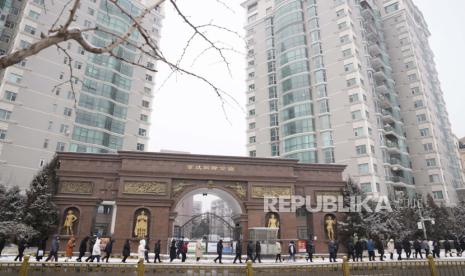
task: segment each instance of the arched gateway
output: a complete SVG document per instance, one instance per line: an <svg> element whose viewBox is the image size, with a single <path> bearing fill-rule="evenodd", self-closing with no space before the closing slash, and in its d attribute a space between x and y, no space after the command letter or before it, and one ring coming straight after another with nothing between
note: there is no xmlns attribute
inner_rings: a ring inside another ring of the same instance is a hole
<svg viewBox="0 0 465 276"><path fill-rule="evenodd" d="M161 240L164 253L166 253L168 238L183 234L175 231L194 231L187 223L196 224L196 236L202 231L201 222L217 220L218 217L198 214L179 222L180 202L195 194L209 194L217 196L231 208L232 212L223 232L235 239L249 240L249 228L266 227L278 227L280 239L287 241L305 239L316 236L316 249L321 252L326 251L327 239L324 222L325 213L309 213L303 210L295 212L264 212L264 197L297 195L310 196L314 199L317 195L338 194L343 186L342 173L344 166L336 165L300 164L294 160L179 154L130 152L119 152L113 155L103 154L58 153L59 164L58 175L60 180L53 200L58 206L63 218L68 210L78 210L79 214L73 222L72 228L78 241L88 235L99 234L104 237L111 237L116 240L114 247L115 252L121 249L124 240L129 239L133 242L133 249L140 238L149 238L152 249L155 240ZM60 221L58 231L64 244L69 237L63 226L64 221Z"/></svg>

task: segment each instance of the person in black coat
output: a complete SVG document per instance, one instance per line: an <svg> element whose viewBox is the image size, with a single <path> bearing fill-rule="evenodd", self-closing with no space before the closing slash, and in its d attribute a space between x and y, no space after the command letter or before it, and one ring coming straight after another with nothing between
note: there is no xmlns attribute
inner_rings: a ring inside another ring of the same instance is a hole
<svg viewBox="0 0 465 276"><path fill-rule="evenodd" d="M354 263L355 261L355 247L353 243L353 241L354 240L350 239L347 244L348 255L347 258L349 261L351 258L351 256Z"/></svg>
<svg viewBox="0 0 465 276"><path fill-rule="evenodd" d="M402 243L403 248L406 254L407 259L410 259L411 253L411 244L408 238L405 238Z"/></svg>
<svg viewBox="0 0 465 276"><path fill-rule="evenodd" d="M335 241L331 239L328 245L328 249L330 262L338 262L336 261L337 251L337 245Z"/></svg>
<svg viewBox="0 0 465 276"><path fill-rule="evenodd" d="M86 258L85 262L89 262L87 261L91 260L93 261L92 253L94 245L96 241L97 238L98 237L94 236L90 239L89 240L89 248L88 246L90 253L90 255Z"/></svg>
<svg viewBox="0 0 465 276"><path fill-rule="evenodd" d="M440 244L439 240L434 240L433 243L433 248L432 252L433 254L433 258L440 258Z"/></svg>
<svg viewBox="0 0 465 276"><path fill-rule="evenodd" d="M127 258L130 256L131 249L130 248L130 243L129 239L126 239L125 243L124 244L122 253L123 257L122 262L125 263Z"/></svg>
<svg viewBox="0 0 465 276"><path fill-rule="evenodd" d="M150 240L147 238L145 247L144 258L147 263L150 263L149 256L150 249L149 244L150 244Z"/></svg>
<svg viewBox="0 0 465 276"><path fill-rule="evenodd" d="M261 245L259 241L256 242L255 251L255 256L253 260L254 264L257 259L258 259L259 263L261 263Z"/></svg>
<svg viewBox="0 0 465 276"><path fill-rule="evenodd" d="M161 264L160 252L161 254L161 240L158 240L155 244L154 248L154 252L155 256L154 263L156 263L158 258L158 260Z"/></svg>
<svg viewBox="0 0 465 276"><path fill-rule="evenodd" d="M462 254L465 250L465 238L462 238L460 241L460 256L462 256Z"/></svg>
<svg viewBox="0 0 465 276"><path fill-rule="evenodd" d="M109 259L111 256L113 246L114 240L110 238L109 242L106 245L104 249L104 252L107 254L102 258L102 262L103 262L105 258L107 263L108 263Z"/></svg>
<svg viewBox="0 0 465 276"><path fill-rule="evenodd" d="M380 261L384 261L384 256L385 252L384 245L385 243L383 239L381 239L377 241L376 246L377 249L380 256L378 257L380 257Z"/></svg>
<svg viewBox="0 0 465 276"><path fill-rule="evenodd" d="M313 253L315 252L315 248L312 240L310 239L308 239L306 245L306 251L308 255L306 259L308 263L308 261L313 262Z"/></svg>
<svg viewBox="0 0 465 276"><path fill-rule="evenodd" d="M363 255L364 245L363 241L359 239L355 244L355 249L356 261L360 261L363 262Z"/></svg>
<svg viewBox="0 0 465 276"><path fill-rule="evenodd" d="M454 241L454 248L456 249L456 253L457 257L460 257L461 255L461 249L460 244L458 239L456 238Z"/></svg>
<svg viewBox="0 0 465 276"><path fill-rule="evenodd" d="M415 251L414 256L415 254L415 259L419 258L418 257L418 253L419 254L421 259L423 259L423 257L421 249L421 243L419 239L418 238L414 241L413 246Z"/></svg>
<svg viewBox="0 0 465 276"><path fill-rule="evenodd" d="M238 259L241 264L242 262L242 244L240 240L239 239L236 243L235 252L235 257L233 263L235 264Z"/></svg>
<svg viewBox="0 0 465 276"><path fill-rule="evenodd" d="M184 241L184 236L182 236L180 240L177 241L176 246L176 258L180 258L180 256L182 248Z"/></svg>
<svg viewBox="0 0 465 276"><path fill-rule="evenodd" d="M223 246L223 242L224 241L220 240L219 241L217 244L217 251L218 257L214 259L215 264L218 259L219 261L219 263L222 264L222 260Z"/></svg>
<svg viewBox="0 0 465 276"><path fill-rule="evenodd" d="M451 258L452 256L451 249L451 245L448 239L446 239L443 244L445 251L445 256L446 258L448 253L449 254Z"/></svg>
<svg viewBox="0 0 465 276"><path fill-rule="evenodd" d="M24 252L25 251L27 244L26 246L26 241L24 239L20 239L18 242L18 254L14 260L15 261L19 260L21 263L23 258Z"/></svg>
<svg viewBox="0 0 465 276"><path fill-rule="evenodd" d="M39 240L38 247L36 253L36 261L39 262L41 261L44 256L46 247L47 238L40 241Z"/></svg>
<svg viewBox="0 0 465 276"><path fill-rule="evenodd" d="M247 245L247 254L246 263L248 260L252 260L253 262L253 255L254 249L253 242L251 241L249 241Z"/></svg>
<svg viewBox="0 0 465 276"><path fill-rule="evenodd" d="M175 259L176 259L177 256L177 252L176 241L173 239L171 243L170 250L170 262L171 262Z"/></svg>
<svg viewBox="0 0 465 276"><path fill-rule="evenodd" d="M6 239L4 237L0 237L0 258L1 256L2 251L4 248L6 243Z"/></svg>
<svg viewBox="0 0 465 276"><path fill-rule="evenodd" d="M87 244L90 238L91 237L87 236L81 241L79 248L79 255L77 259L76 260L77 262L81 262L82 260L82 258L85 254L87 250Z"/></svg>
<svg viewBox="0 0 465 276"><path fill-rule="evenodd" d="M402 260L402 243L399 241L395 241L395 248L398 255L398 260Z"/></svg>

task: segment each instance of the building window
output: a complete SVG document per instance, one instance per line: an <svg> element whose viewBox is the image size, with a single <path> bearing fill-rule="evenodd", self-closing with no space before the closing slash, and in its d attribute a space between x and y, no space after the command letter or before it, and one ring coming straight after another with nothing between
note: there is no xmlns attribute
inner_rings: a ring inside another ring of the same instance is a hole
<svg viewBox="0 0 465 276"><path fill-rule="evenodd" d="M22 76L18 74L10 73L8 76L8 81L9 81L13 83L20 84L22 81Z"/></svg>
<svg viewBox="0 0 465 276"><path fill-rule="evenodd" d="M149 108L150 104L148 101L143 100L142 102L142 106L146 108Z"/></svg>
<svg viewBox="0 0 465 276"><path fill-rule="evenodd" d="M70 133L69 129L69 125L63 124L61 124L60 127L60 133L62 133L66 135L69 135Z"/></svg>
<svg viewBox="0 0 465 276"><path fill-rule="evenodd" d="M57 142L56 151L59 152L57 151L61 152L65 151L65 146L67 145L63 142Z"/></svg>
<svg viewBox="0 0 465 276"><path fill-rule="evenodd" d="M420 114L415 117L417 117L417 121L420 123L427 121L427 119L426 114Z"/></svg>
<svg viewBox="0 0 465 276"><path fill-rule="evenodd" d="M271 129L270 130L270 140L273 141L278 141L279 139L279 128L273 128Z"/></svg>
<svg viewBox="0 0 465 276"><path fill-rule="evenodd" d="M354 136L359 137L360 137L365 135L364 128L362 127L357 127L359 128L354 128Z"/></svg>
<svg viewBox="0 0 465 276"><path fill-rule="evenodd" d="M254 121L253 123L249 123L249 129L255 129L256 125Z"/></svg>
<svg viewBox="0 0 465 276"><path fill-rule="evenodd" d="M24 30L26 32L32 35L35 35L36 31L36 28L33 27L28 25L25 25Z"/></svg>
<svg viewBox="0 0 465 276"><path fill-rule="evenodd" d="M367 163L363 163L365 164L359 164L358 166L358 170L359 174L368 174L369 172L369 164Z"/></svg>
<svg viewBox="0 0 465 276"><path fill-rule="evenodd" d="M254 149L253 151L249 151L249 157L256 157L256 152Z"/></svg>
<svg viewBox="0 0 465 276"><path fill-rule="evenodd" d="M345 16L346 14L344 9L340 9L342 10L338 10L336 13L336 15L338 18L341 17Z"/></svg>
<svg viewBox="0 0 465 276"><path fill-rule="evenodd" d="M64 115L70 117L72 114L72 109L70 108L65 107L64 110Z"/></svg>
<svg viewBox="0 0 465 276"><path fill-rule="evenodd" d="M348 49L346 49L342 51L342 53L344 58L352 56L352 52L350 48Z"/></svg>
<svg viewBox="0 0 465 276"><path fill-rule="evenodd" d="M327 148L322 150L324 159L324 163L335 163L334 152L333 148Z"/></svg>
<svg viewBox="0 0 465 276"><path fill-rule="evenodd" d="M412 74L408 75L408 81L411 82L415 82L419 79L418 78L416 74Z"/></svg>
<svg viewBox="0 0 465 276"><path fill-rule="evenodd" d="M432 191L433 199L441 200L444 199L443 192L441 191Z"/></svg>
<svg viewBox="0 0 465 276"><path fill-rule="evenodd" d="M350 42L350 38L349 35L345 35L341 37L340 38L340 43L343 44Z"/></svg>
<svg viewBox="0 0 465 276"><path fill-rule="evenodd" d="M432 159L426 159L426 164L429 168L430 167L436 166L436 159L434 158L430 158Z"/></svg>
<svg viewBox="0 0 465 276"><path fill-rule="evenodd" d="M319 101L320 111L320 113L325 113L329 112L329 101L326 99Z"/></svg>
<svg viewBox="0 0 465 276"><path fill-rule="evenodd" d="M255 109L251 109L250 111L249 109L249 116L254 116L255 114Z"/></svg>
<svg viewBox="0 0 465 276"><path fill-rule="evenodd" d="M93 9L89 7L88 10L88 14L92 16L93 16L95 12L94 9Z"/></svg>
<svg viewBox="0 0 465 276"><path fill-rule="evenodd" d="M352 63L348 63L350 64L345 64L344 66L344 70L346 73L354 71L354 64Z"/></svg>
<svg viewBox="0 0 465 276"><path fill-rule="evenodd" d="M11 115L11 111L6 110L2 109L0 109L0 120L9 120Z"/></svg>
<svg viewBox="0 0 465 276"><path fill-rule="evenodd" d="M250 137L249 138L249 143L251 143L251 144L256 142L256 136L252 136Z"/></svg>
<svg viewBox="0 0 465 276"><path fill-rule="evenodd" d="M397 11L399 9L399 5L396 1L396 3L391 4L387 6L384 8L386 13L387 14Z"/></svg>
<svg viewBox="0 0 465 276"><path fill-rule="evenodd" d="M420 134L422 137L426 137L430 135L429 130L428 128L423 128L425 129L420 129Z"/></svg>
<svg viewBox="0 0 465 276"><path fill-rule="evenodd" d="M45 139L43 143L43 147L44 149L48 148L49 143L49 139Z"/></svg>
<svg viewBox="0 0 465 276"><path fill-rule="evenodd" d="M359 145L357 146L356 147L356 154L360 156L361 155L365 155L367 154L367 150L366 145Z"/></svg>
<svg viewBox="0 0 465 276"><path fill-rule="evenodd" d="M137 150L140 151L144 151L145 147L145 145L141 143L137 143Z"/></svg>
<svg viewBox="0 0 465 276"><path fill-rule="evenodd" d="M274 143L272 144L271 145L271 156L278 156L280 155L279 148L279 143Z"/></svg>
<svg viewBox="0 0 465 276"><path fill-rule="evenodd" d="M359 96L359 94L358 93L354 93L356 94L349 95L349 102L351 103L358 102L360 101Z"/></svg>
<svg viewBox="0 0 465 276"><path fill-rule="evenodd" d="M361 183L360 186L361 190L366 193L368 193L372 192L372 187L371 183Z"/></svg>
<svg viewBox="0 0 465 276"><path fill-rule="evenodd" d="M145 79L148 81L152 82L153 78L153 76L148 74L146 74Z"/></svg>
<svg viewBox="0 0 465 276"><path fill-rule="evenodd" d="M422 100L417 100L415 101L414 102L414 107L417 108L423 107L424 105Z"/></svg>
<svg viewBox="0 0 465 276"><path fill-rule="evenodd" d="M424 150L425 152L429 152L433 151L433 144L431 143L425 143L427 144L423 144Z"/></svg>
<svg viewBox="0 0 465 276"><path fill-rule="evenodd" d="M269 103L270 112L274 112L278 111L278 101L276 100L271 100Z"/></svg>
<svg viewBox="0 0 465 276"><path fill-rule="evenodd" d="M29 12L28 16L36 20L38 20L40 15L41 14L33 10L29 10Z"/></svg>
<svg viewBox="0 0 465 276"><path fill-rule="evenodd" d="M354 120L358 120L362 119L362 114L361 110L358 110L351 112L352 119Z"/></svg>
<svg viewBox="0 0 465 276"><path fill-rule="evenodd" d="M329 115L324 115L319 117L320 123L320 127L323 131L325 129L329 129L331 128L330 117Z"/></svg>
<svg viewBox="0 0 465 276"><path fill-rule="evenodd" d="M148 121L148 115L142 114L140 114L140 120L146 122Z"/></svg>
<svg viewBox="0 0 465 276"><path fill-rule="evenodd" d="M326 131L321 133L321 138L323 147L333 146L332 132L330 131Z"/></svg>
<svg viewBox="0 0 465 276"><path fill-rule="evenodd" d="M249 104L256 102L255 101L255 97L253 96L251 98L250 96L248 100Z"/></svg>
<svg viewBox="0 0 465 276"><path fill-rule="evenodd" d="M147 129L139 128L138 133L138 135L142 136L146 136L147 133L146 130Z"/></svg>
<svg viewBox="0 0 465 276"><path fill-rule="evenodd" d="M5 100L13 102L16 101L17 95L17 93L9 91L5 91L4 98Z"/></svg>
<svg viewBox="0 0 465 276"><path fill-rule="evenodd" d="M349 87L355 86L357 83L355 78L351 78L353 79L346 80L346 86Z"/></svg>
<svg viewBox="0 0 465 276"><path fill-rule="evenodd" d="M76 61L75 60L74 67L75 68L79 70L82 68L82 62Z"/></svg>
<svg viewBox="0 0 465 276"><path fill-rule="evenodd" d="M0 129L0 140L4 140L6 139L7 131L8 130Z"/></svg>
<svg viewBox="0 0 465 276"><path fill-rule="evenodd" d="M429 175L429 182L432 183L438 183L440 182L440 178L438 174L432 174L434 175Z"/></svg>

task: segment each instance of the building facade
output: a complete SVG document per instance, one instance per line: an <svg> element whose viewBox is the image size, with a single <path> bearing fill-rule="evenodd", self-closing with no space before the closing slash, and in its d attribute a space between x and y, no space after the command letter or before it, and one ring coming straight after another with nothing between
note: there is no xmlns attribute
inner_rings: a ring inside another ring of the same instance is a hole
<svg viewBox="0 0 465 276"><path fill-rule="evenodd" d="M58 151L102 153L114 153L119 150L146 150L150 123L151 104L153 97L154 75L152 71L125 63L113 57L88 53L75 42L65 42L60 45L70 56L54 47L50 47L16 65L4 70L4 78L0 86L0 183L8 185L18 185L23 188L27 187L34 174ZM60 0L35 0L31 1L5 1L23 3L8 52L25 47L38 40L41 33L46 33L68 1ZM130 19L105 0L82 1L72 26L86 28L98 26L100 29L120 33L124 32L131 23ZM155 68L155 61L142 54L128 43L114 49L115 54L126 59ZM158 41L163 16L160 9L155 9L148 14L142 23L154 39ZM112 39L105 32L89 32L86 38L94 45L106 45ZM132 1L126 0L118 3L135 16L145 8L145 1ZM135 34L130 39L137 44L143 38ZM72 67L73 92L70 85L71 71Z"/></svg>
<svg viewBox="0 0 465 276"><path fill-rule="evenodd" d="M79 243L85 236L99 233L104 237L110 236L116 241L114 251L119 253L125 239L131 239L131 248L136 248L140 238L148 238L152 241L161 240L163 253L167 252L169 242L176 236L176 220L184 200L199 194L210 194L218 197L231 209L227 214L235 223L231 226L241 234L236 236L246 242L249 238L249 228L269 228L268 218L273 215L285 249L289 241L317 237L315 243L317 252L327 252L328 233L326 221L328 217L339 218L337 213L309 212L301 209L297 212L281 210L270 212L264 209L265 197L291 196L289 195L311 196L312 208L315 208L316 197L327 195L342 195L341 190L345 184L341 177L345 166L321 164L300 164L295 160L264 158L135 152L118 152L118 154L93 154L62 152L57 154L60 166L57 172L59 182L52 200L57 204L60 214L60 220L57 232L61 237L61 241L64 245L70 237L70 229ZM70 212L77 218L69 230L63 225ZM194 201L194 206L198 206L198 201ZM243 242L244 251L247 243ZM217 207L222 208L218 202Z"/></svg>
<svg viewBox="0 0 465 276"><path fill-rule="evenodd" d="M432 193L434 198L441 202L452 203L457 202L456 189L463 186L463 180L459 177L458 156L452 142L452 133L431 51L428 45L428 29L421 13L411 0L389 1L331 0L248 0L242 4L247 11L246 35L247 39L247 148L249 156L294 158L306 163L335 163L348 165L344 175L358 182L364 191L371 194L396 196Z"/></svg>

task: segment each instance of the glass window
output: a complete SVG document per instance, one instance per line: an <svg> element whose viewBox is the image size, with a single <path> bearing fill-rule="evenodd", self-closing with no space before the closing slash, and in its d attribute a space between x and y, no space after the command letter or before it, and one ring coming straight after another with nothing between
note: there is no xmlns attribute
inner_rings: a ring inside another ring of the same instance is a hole
<svg viewBox="0 0 465 276"><path fill-rule="evenodd" d="M269 104L270 112L274 112L278 111L278 100L276 99L274 99L270 101Z"/></svg>
<svg viewBox="0 0 465 276"><path fill-rule="evenodd" d="M430 183L439 183L440 181L440 176L437 174L431 174L433 175L429 175L429 179Z"/></svg>
<svg viewBox="0 0 465 276"><path fill-rule="evenodd" d="M320 84L315 87L317 94L319 98L323 97L327 97L327 88L325 84Z"/></svg>
<svg viewBox="0 0 465 276"><path fill-rule="evenodd" d="M147 134L147 133L146 129L140 128L139 127L138 134L140 136L146 136Z"/></svg>
<svg viewBox="0 0 465 276"><path fill-rule="evenodd" d="M323 129L329 129L331 128L330 117L329 115L324 115L319 117L320 123L320 128Z"/></svg>
<svg viewBox="0 0 465 276"><path fill-rule="evenodd" d="M320 134L321 136L322 144L324 147L331 146L333 145L332 132L330 131L325 131Z"/></svg>
<svg viewBox="0 0 465 276"><path fill-rule="evenodd" d="M349 102L352 103L358 102L360 101L359 96L359 94L358 93L354 93L356 94L349 95Z"/></svg>
<svg viewBox="0 0 465 276"><path fill-rule="evenodd" d="M356 146L356 154L359 155L363 155L367 154L367 150L366 145L360 145Z"/></svg>
<svg viewBox="0 0 465 276"><path fill-rule="evenodd" d="M324 163L335 163L334 153L334 149L332 148L327 148L322 150L324 158Z"/></svg>
<svg viewBox="0 0 465 276"><path fill-rule="evenodd" d="M17 93L9 91L5 91L4 96L4 98L5 100L13 102L16 101L17 95Z"/></svg>
<svg viewBox="0 0 465 276"><path fill-rule="evenodd" d="M354 120L358 120L362 119L362 112L360 110L356 110L356 111L351 112L352 118Z"/></svg>
<svg viewBox="0 0 465 276"><path fill-rule="evenodd" d="M326 82L326 71L321 69L322 70L318 70L314 72L314 76L315 82L316 83Z"/></svg>
<svg viewBox="0 0 465 276"><path fill-rule="evenodd" d="M307 101L311 100L311 93L310 89L301 89L293 91L287 93L283 95L283 106L286 106L295 103L300 102Z"/></svg>
<svg viewBox="0 0 465 276"><path fill-rule="evenodd" d="M72 109L70 108L65 107L64 110L63 114L66 116L70 117L72 114Z"/></svg>
<svg viewBox="0 0 465 276"><path fill-rule="evenodd" d="M429 167L436 166L436 159L434 158L430 158L432 159L426 159L426 165Z"/></svg>
<svg viewBox="0 0 465 276"><path fill-rule="evenodd" d="M313 115L313 112L311 103L302 103L287 108L283 110L282 117L284 121L300 117Z"/></svg>
<svg viewBox="0 0 465 276"><path fill-rule="evenodd" d="M366 193L368 193L372 192L372 188L371 183L361 183L360 186L361 190Z"/></svg>
<svg viewBox="0 0 465 276"><path fill-rule="evenodd" d="M369 164L367 163L363 163L365 164L359 164L358 166L358 170L359 174L368 174L369 172Z"/></svg>
<svg viewBox="0 0 465 276"><path fill-rule="evenodd" d="M256 136L253 136L249 137L249 143L255 143L256 141Z"/></svg>
<svg viewBox="0 0 465 276"><path fill-rule="evenodd" d="M391 13L398 10L399 9L399 5L397 1L396 3L391 4L387 6L384 8L386 13L389 14L387 13Z"/></svg>
<svg viewBox="0 0 465 276"><path fill-rule="evenodd" d="M357 127L359 128L354 128L354 136L359 137L364 136L365 134L364 128L362 127Z"/></svg>
<svg viewBox="0 0 465 276"><path fill-rule="evenodd" d="M348 49L346 49L342 51L343 57L348 57L352 56L352 52L350 48Z"/></svg>
<svg viewBox="0 0 465 276"><path fill-rule="evenodd" d="M12 73L11 72L8 76L8 81L12 82L13 83L17 83L17 84L21 83L22 79L22 76L18 74Z"/></svg>
<svg viewBox="0 0 465 276"><path fill-rule="evenodd" d="M346 73L354 71L354 64L352 63L348 63L350 64L345 64L344 66L344 70Z"/></svg>
<svg viewBox="0 0 465 276"><path fill-rule="evenodd" d="M249 151L249 157L256 157L256 152L254 149L253 151Z"/></svg>
<svg viewBox="0 0 465 276"><path fill-rule="evenodd" d="M60 151L61 152L65 151L66 144L63 142L57 142L56 149L56 151Z"/></svg>
<svg viewBox="0 0 465 276"><path fill-rule="evenodd" d="M417 120L419 123L427 121L427 119L426 114L418 114L420 115L416 115L417 119Z"/></svg>
<svg viewBox="0 0 465 276"><path fill-rule="evenodd" d="M255 129L256 125L254 121L253 123L249 123L249 129Z"/></svg>
<svg viewBox="0 0 465 276"><path fill-rule="evenodd" d="M440 200L444 199L443 192L441 191L434 191L432 192L433 196L433 199L438 199Z"/></svg>
<svg viewBox="0 0 465 276"><path fill-rule="evenodd" d="M0 129L0 140L4 140L6 139L7 131L8 130Z"/></svg>
<svg viewBox="0 0 465 276"><path fill-rule="evenodd" d="M284 124L282 129L284 137L285 136L287 136L299 133L309 132L313 132L315 131L314 126L314 120L309 118L310 119L305 119L293 121L288 123Z"/></svg>
<svg viewBox="0 0 465 276"><path fill-rule="evenodd" d="M346 83L347 87L351 87L356 85L357 83L356 78L351 78L353 79L346 80Z"/></svg>
<svg viewBox="0 0 465 276"><path fill-rule="evenodd" d="M303 136L299 136L285 139L284 142L284 148L285 152L289 152L299 150L311 148L316 148L315 135L305 135Z"/></svg>
<svg viewBox="0 0 465 276"><path fill-rule="evenodd" d="M279 125L278 114L276 113L274 114L270 114L270 126L277 126Z"/></svg>
<svg viewBox="0 0 465 276"><path fill-rule="evenodd" d="M269 98L272 99L277 98L277 93L276 86L273 86L268 88L269 94Z"/></svg>
<svg viewBox="0 0 465 276"><path fill-rule="evenodd" d="M278 156L280 155L279 148L279 143L272 143L271 146L271 156Z"/></svg>
<svg viewBox="0 0 465 276"><path fill-rule="evenodd" d="M420 135L423 137L429 136L430 135L429 130L428 128L423 128L425 129L420 129Z"/></svg>
<svg viewBox="0 0 465 276"><path fill-rule="evenodd" d="M329 112L329 101L326 99L322 99L324 100L319 101L319 108L320 106L319 111L321 113L325 113Z"/></svg>
<svg viewBox="0 0 465 276"><path fill-rule="evenodd" d="M427 144L423 144L424 150L424 151L428 152L433 151L433 144L431 143L425 143Z"/></svg>

